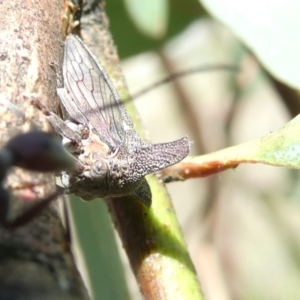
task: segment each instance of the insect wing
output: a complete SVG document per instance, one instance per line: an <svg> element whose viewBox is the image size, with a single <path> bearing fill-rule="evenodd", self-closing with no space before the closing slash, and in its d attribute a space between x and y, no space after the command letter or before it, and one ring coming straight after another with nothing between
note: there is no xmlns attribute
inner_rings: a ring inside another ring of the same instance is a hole
<svg viewBox="0 0 300 300"><path fill-rule="evenodd" d="M114 149L123 142L125 134L124 128L122 124L122 103L109 78L107 73L94 57L92 53L86 47L81 40L73 35L69 35L66 39L65 44L65 52L63 68L64 80L71 97L70 101L74 101L75 105L80 112L94 128L102 141L106 143L111 149Z"/></svg>

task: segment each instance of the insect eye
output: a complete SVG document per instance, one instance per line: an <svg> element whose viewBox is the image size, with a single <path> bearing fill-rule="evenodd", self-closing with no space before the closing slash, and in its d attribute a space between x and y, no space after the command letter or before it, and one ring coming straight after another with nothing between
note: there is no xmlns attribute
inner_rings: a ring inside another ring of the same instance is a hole
<svg viewBox="0 0 300 300"><path fill-rule="evenodd" d="M102 179L106 177L109 171L109 169L108 165L105 160L99 160L93 165L90 171L91 175L92 178L97 179Z"/></svg>

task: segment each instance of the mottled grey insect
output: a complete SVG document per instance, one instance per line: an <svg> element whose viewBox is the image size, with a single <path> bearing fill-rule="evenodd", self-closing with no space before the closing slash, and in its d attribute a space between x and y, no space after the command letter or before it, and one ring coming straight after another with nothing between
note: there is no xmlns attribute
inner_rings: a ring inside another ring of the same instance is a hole
<svg viewBox="0 0 300 300"><path fill-rule="evenodd" d="M62 177L62 182L68 193L73 193L85 200L91 200L97 197L116 197L131 194L148 206L151 206L151 192L148 184L144 177L149 174L158 171L178 162L188 155L190 144L187 136L174 142L159 144L153 144L142 141L136 132L124 105L102 65L97 61L91 52L77 36L70 35L66 37L64 55L63 70L64 88L58 88L58 94L66 111L73 123L68 123L68 130L49 117L54 127L62 134L81 167L81 171L77 174L65 173Z"/></svg>

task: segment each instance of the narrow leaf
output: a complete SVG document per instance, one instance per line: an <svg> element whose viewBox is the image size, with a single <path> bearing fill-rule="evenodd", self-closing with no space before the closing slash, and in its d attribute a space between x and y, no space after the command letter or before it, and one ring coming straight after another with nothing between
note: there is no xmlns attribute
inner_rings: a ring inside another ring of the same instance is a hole
<svg viewBox="0 0 300 300"><path fill-rule="evenodd" d="M278 131L271 133L260 139L255 140L235 146L231 147L206 155L195 157L188 157L182 162L166 169L162 173L164 180L168 181L183 180L188 178L203 177L226 170L227 169L236 167L241 163L261 163L275 166L279 166L289 168L300 169L300 115L299 115Z"/></svg>

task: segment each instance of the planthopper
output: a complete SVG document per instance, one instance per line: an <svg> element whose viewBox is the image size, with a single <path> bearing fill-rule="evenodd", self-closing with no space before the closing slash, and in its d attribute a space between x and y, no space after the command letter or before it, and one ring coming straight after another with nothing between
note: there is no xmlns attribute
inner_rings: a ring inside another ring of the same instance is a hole
<svg viewBox="0 0 300 300"><path fill-rule="evenodd" d="M107 73L81 39L74 35L70 35L66 37L63 66L63 73L64 87L57 89L64 111L64 121L51 113L47 116L55 130L63 137L63 142L72 154L78 165L77 172L63 172L61 181L67 193L73 193L85 200L91 200L98 197L118 197L126 195L133 195L147 206L151 206L151 190L145 178L146 175L159 171L182 160L189 154L190 143L187 137L172 142L157 144L153 144L142 140L137 133L124 105L112 83Z"/></svg>

